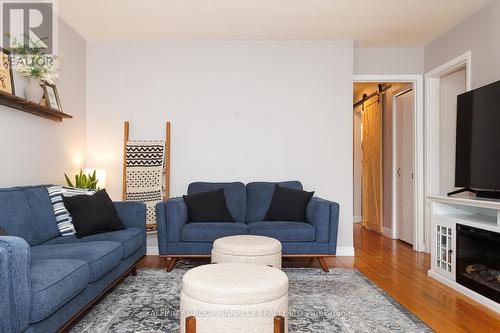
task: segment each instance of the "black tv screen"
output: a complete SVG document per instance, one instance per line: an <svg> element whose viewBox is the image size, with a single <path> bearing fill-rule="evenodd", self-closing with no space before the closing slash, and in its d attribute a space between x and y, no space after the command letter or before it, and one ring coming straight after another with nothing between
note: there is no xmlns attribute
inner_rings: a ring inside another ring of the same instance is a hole
<svg viewBox="0 0 500 333"><path fill-rule="evenodd" d="M486 86L462 94L457 97L457 118L455 186L487 190L500 190L500 80Z"/></svg>

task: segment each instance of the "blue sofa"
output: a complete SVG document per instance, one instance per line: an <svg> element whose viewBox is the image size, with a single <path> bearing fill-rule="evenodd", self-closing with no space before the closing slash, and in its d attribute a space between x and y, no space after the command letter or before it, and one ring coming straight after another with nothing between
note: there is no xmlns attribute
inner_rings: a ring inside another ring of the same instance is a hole
<svg viewBox="0 0 500 333"><path fill-rule="evenodd" d="M145 255L146 249L145 216L146 212L143 203L115 203L119 215L127 229L99 234L78 239L74 236L60 236L51 202L45 186L35 186L0 189L0 225L9 236L0 236L0 333L33 332L53 333L65 327L125 275L131 272L135 274L135 265Z"/></svg>
<svg viewBox="0 0 500 333"><path fill-rule="evenodd" d="M281 241L283 248L283 254L287 256L308 256L317 258L324 270L329 270L323 258L335 255L336 250L339 214L339 205L333 202L314 197L309 202L306 215L307 223L284 221L263 221L270 204L276 183L266 182L255 182L245 185L241 182L221 183L195 182L190 184L188 188L188 194L192 194L222 188L224 189L227 205L236 223L218 222L203 222L189 223L187 208L182 198L173 198L161 203L156 206L157 218L159 251L160 255L168 259L167 264L167 271L171 270L175 265L177 258L204 256L210 255L213 243L217 238L234 235L248 234L272 237ZM299 181L278 182L283 187L302 190L302 185Z"/></svg>

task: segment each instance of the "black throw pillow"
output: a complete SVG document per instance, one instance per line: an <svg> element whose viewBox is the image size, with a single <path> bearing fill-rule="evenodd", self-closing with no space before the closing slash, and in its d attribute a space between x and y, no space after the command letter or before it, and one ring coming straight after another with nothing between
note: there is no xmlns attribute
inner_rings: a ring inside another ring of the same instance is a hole
<svg viewBox="0 0 500 333"><path fill-rule="evenodd" d="M7 236L8 235L6 231L1 227L0 228L0 236Z"/></svg>
<svg viewBox="0 0 500 333"><path fill-rule="evenodd" d="M302 222L306 221L306 212L307 206L315 191L309 192L282 187L275 183L275 187L270 206L264 218L265 221L291 221Z"/></svg>
<svg viewBox="0 0 500 333"><path fill-rule="evenodd" d="M189 222L235 222L235 221L227 207L223 188L215 190L188 195L184 195L183 198L186 204L189 218Z"/></svg>
<svg viewBox="0 0 500 333"><path fill-rule="evenodd" d="M101 190L92 195L79 195L71 197L65 197L63 198L65 206L71 215L73 224L78 238L95 234L125 229L125 227L118 216L113 203L106 191L107 190Z"/></svg>

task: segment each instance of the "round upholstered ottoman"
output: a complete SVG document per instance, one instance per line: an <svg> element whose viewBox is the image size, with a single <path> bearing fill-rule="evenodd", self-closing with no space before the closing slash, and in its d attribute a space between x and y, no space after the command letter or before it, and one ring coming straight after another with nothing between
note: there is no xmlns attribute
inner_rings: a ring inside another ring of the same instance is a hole
<svg viewBox="0 0 500 333"><path fill-rule="evenodd" d="M180 315L181 333L186 333L186 317L194 316L196 320L196 331L204 333L252 333L273 332L275 315L285 317L285 332L286 330L288 303L288 277L280 270L270 267L254 264L230 263L204 265L190 270L184 274L180 302Z"/></svg>
<svg viewBox="0 0 500 333"><path fill-rule="evenodd" d="M213 243L212 255L211 259L212 263L250 263L271 266L281 270L282 250L281 243L277 240L269 237L249 235L239 235L220 238Z"/></svg>

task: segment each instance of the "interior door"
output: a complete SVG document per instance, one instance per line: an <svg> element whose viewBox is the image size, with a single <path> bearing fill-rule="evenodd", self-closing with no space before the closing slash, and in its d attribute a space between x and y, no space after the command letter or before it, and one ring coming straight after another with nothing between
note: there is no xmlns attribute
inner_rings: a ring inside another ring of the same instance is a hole
<svg viewBox="0 0 500 333"><path fill-rule="evenodd" d="M378 95L365 102L362 114L362 218L363 226L379 232L383 231L382 222L383 213L382 208L382 110L380 101Z"/></svg>
<svg viewBox="0 0 500 333"><path fill-rule="evenodd" d="M396 196L396 210L397 232L398 238L410 244L413 244L414 202L414 194L413 190L414 182L413 176L414 172L414 115L415 101L414 90L409 91L396 97L395 103L396 129L396 169L396 187L397 191Z"/></svg>

